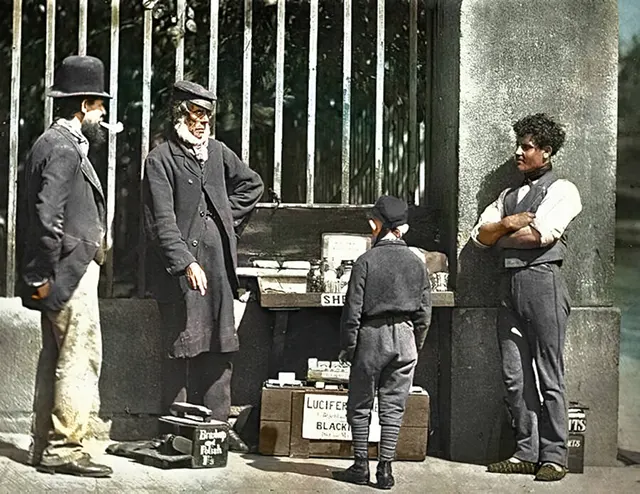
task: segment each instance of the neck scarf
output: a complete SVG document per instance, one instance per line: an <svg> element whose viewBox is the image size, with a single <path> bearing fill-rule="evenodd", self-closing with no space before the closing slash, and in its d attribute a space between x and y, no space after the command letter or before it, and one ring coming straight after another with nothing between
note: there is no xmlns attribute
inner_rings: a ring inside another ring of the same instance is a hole
<svg viewBox="0 0 640 494"><path fill-rule="evenodd" d="M552 170L552 165L550 161L548 163L541 167L534 170L528 171L530 172L525 173L524 182L523 184L529 185L533 182L541 178L545 174Z"/></svg>
<svg viewBox="0 0 640 494"><path fill-rule="evenodd" d="M208 159L208 148L207 146L210 135L210 129L208 125L206 127L203 136L199 139L192 134L188 129L187 125L183 117L175 124L174 128L179 139L196 158L202 166Z"/></svg>

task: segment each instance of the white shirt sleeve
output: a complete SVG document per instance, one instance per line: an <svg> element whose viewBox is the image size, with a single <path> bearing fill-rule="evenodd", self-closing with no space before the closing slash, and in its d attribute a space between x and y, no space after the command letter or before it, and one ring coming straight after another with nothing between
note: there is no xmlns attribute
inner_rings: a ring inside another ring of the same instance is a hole
<svg viewBox="0 0 640 494"><path fill-rule="evenodd" d="M481 248L488 248L491 247L481 243L478 239L479 230L482 225L489 223L495 223L502 220L504 213L504 200L505 196L510 189L504 189L496 200L488 206L484 210L473 229L470 236L475 245Z"/></svg>
<svg viewBox="0 0 640 494"><path fill-rule="evenodd" d="M569 224L582 210L582 206L579 192L575 185L567 180L561 179L556 181L548 188L547 192L538 209L534 221L531 223L531 227L538 231L541 237L541 246L547 246L560 238Z"/></svg>

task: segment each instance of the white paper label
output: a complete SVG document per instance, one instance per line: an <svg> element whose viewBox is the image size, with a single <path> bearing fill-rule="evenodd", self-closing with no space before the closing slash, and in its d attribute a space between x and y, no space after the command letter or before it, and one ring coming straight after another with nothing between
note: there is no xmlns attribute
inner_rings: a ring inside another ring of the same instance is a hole
<svg viewBox="0 0 640 494"><path fill-rule="evenodd" d="M343 306L345 302L346 297L346 293L321 293L321 306Z"/></svg>
<svg viewBox="0 0 640 494"><path fill-rule="evenodd" d="M352 441L351 430L346 418L347 402L347 395L319 394L307 393L304 400L302 438L307 439L333 440ZM378 401L376 397L372 411L369 438L369 442L380 442L380 427L378 413Z"/></svg>

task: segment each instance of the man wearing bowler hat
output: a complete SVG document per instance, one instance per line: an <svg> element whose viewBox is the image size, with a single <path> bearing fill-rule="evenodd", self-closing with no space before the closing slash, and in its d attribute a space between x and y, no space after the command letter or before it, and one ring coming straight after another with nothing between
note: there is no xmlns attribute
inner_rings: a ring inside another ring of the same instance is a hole
<svg viewBox="0 0 640 494"><path fill-rule="evenodd" d="M209 123L216 95L192 81L177 81L173 87L172 128L168 140L151 151L146 159L144 186L145 223L150 251L146 261L150 288L157 301L163 323L163 334L165 359L163 363L163 406L166 411L173 402L189 402L210 408L214 419L227 421L230 413L232 364L231 357L240 347L234 319L234 301L237 297L236 253L237 231L261 197L263 186L260 176L244 163L224 144L210 137ZM246 453L247 447L231 428L230 435L230 449Z"/></svg>
<svg viewBox="0 0 640 494"><path fill-rule="evenodd" d="M32 431L33 439L29 461L41 471L91 477L108 477L112 472L111 468L93 462L81 446L89 428L90 417L98 412L99 402L98 386L102 356L102 346L97 292L100 267L105 257L104 236L106 230L104 194L96 172L87 156L89 147L106 141L100 124L105 114L104 100L111 97L104 91L104 67L99 59L88 56L71 56L64 59L56 72L54 84L47 95L55 99L55 121L37 140L30 151L25 168L25 197L21 204L26 233L23 253L20 291L24 306L41 311L42 345L37 372Z"/></svg>

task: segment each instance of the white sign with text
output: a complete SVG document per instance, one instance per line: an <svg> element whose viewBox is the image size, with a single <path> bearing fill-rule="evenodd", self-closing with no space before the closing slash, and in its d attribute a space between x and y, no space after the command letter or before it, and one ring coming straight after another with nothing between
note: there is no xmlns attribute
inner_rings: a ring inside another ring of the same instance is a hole
<svg viewBox="0 0 640 494"><path fill-rule="evenodd" d="M302 437L306 439L352 441L350 426L347 422L347 395L306 393L304 401ZM378 401L376 397L373 405L370 427L369 442L380 442L380 427L378 413Z"/></svg>
<svg viewBox="0 0 640 494"><path fill-rule="evenodd" d="M343 306L345 303L346 293L321 293L321 306Z"/></svg>

